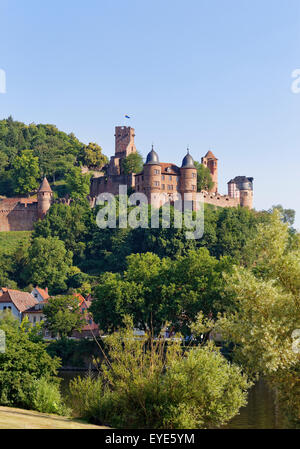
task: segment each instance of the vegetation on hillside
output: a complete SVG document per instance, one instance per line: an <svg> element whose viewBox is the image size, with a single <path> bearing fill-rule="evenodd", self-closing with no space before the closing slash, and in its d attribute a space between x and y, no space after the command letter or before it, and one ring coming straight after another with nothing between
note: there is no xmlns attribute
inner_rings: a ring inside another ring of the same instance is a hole
<svg viewBox="0 0 300 449"><path fill-rule="evenodd" d="M84 165L94 169L99 169L108 162L107 156L103 155L101 147L94 143L84 144L77 139L73 133L67 134L57 129L56 126L48 124L38 124L32 123L26 126L24 123L15 121L11 117L0 121L0 195L9 196L20 194L28 194L36 188L43 177L47 176L54 185L57 180L64 180L69 173L76 167Z"/></svg>

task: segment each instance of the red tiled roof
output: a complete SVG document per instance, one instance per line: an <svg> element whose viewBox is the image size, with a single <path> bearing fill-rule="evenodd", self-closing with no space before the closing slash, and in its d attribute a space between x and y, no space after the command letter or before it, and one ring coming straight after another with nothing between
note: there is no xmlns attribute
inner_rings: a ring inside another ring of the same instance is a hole
<svg viewBox="0 0 300 449"><path fill-rule="evenodd" d="M17 197L11 198L0 199L0 207L1 209L4 207L9 207L19 204L17 203L24 204L32 204L37 202L37 200L36 196L32 196L34 197L24 198Z"/></svg>
<svg viewBox="0 0 300 449"><path fill-rule="evenodd" d="M158 164L160 165L162 170L162 174L178 174L179 172L179 167L171 163L162 163ZM167 170L168 169L170 170Z"/></svg>
<svg viewBox="0 0 300 449"><path fill-rule="evenodd" d="M44 301L45 300L49 298L48 289L43 289L37 286L37 287L34 288L39 292L39 293L42 297ZM44 302L43 300L42 302Z"/></svg>
<svg viewBox="0 0 300 449"><path fill-rule="evenodd" d="M85 298L79 293L77 293L73 296L78 299L80 307L82 305L85 300Z"/></svg>
<svg viewBox="0 0 300 449"><path fill-rule="evenodd" d="M19 312L23 312L38 303L38 301L29 293L11 289L3 289L1 290L6 290L0 297L0 301L1 303L8 302L12 302L19 311Z"/></svg>

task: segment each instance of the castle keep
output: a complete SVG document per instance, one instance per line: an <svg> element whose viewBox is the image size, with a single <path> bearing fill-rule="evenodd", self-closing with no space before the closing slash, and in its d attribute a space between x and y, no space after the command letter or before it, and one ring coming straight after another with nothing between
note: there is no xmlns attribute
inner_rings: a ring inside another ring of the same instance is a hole
<svg viewBox="0 0 300 449"><path fill-rule="evenodd" d="M190 194L191 201L194 203L197 191L197 170L194 165L194 161L188 150L180 167L172 163L159 162L159 157L153 147L148 154L141 173L126 175L122 172L122 160L136 150L134 141L135 133L132 127L115 127L115 155L111 157L110 163L105 166L100 176L92 178L91 185L91 196L96 197L101 193L107 192L117 195L119 191L119 185L124 185L138 192L144 193L153 206L159 207L167 201L175 203L179 192L182 198L184 194ZM228 182L228 195L221 195L218 191L218 160L210 150L201 159L201 163L209 168L214 184L213 188L208 192L204 191L199 192L205 203L223 207L236 207L240 205L251 209L253 205L253 179L245 176L238 176Z"/></svg>

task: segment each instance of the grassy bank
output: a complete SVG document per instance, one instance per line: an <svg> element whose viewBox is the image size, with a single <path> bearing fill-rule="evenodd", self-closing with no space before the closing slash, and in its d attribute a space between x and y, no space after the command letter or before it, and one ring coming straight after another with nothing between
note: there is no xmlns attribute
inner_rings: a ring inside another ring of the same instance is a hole
<svg viewBox="0 0 300 449"><path fill-rule="evenodd" d="M8 407L0 407L0 429L104 429L108 427L98 426L86 423L85 421L72 419L56 415L52 415L36 412L34 411Z"/></svg>
<svg viewBox="0 0 300 449"><path fill-rule="evenodd" d="M13 231L11 232L0 232L0 252L5 253L8 255L13 253L20 243L24 241L29 240L31 235L31 231Z"/></svg>

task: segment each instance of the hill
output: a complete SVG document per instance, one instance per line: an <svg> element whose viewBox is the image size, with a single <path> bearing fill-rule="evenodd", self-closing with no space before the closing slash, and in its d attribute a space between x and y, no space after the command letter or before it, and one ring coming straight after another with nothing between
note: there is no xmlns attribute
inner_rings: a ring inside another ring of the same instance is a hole
<svg viewBox="0 0 300 449"><path fill-rule="evenodd" d="M107 162L107 158L102 154L102 150L100 146L94 143L86 145L79 141L73 133L68 134L58 129L55 125L49 124L38 124L32 123L28 125L21 122L15 121L11 117L0 121L0 195L11 196L15 195L14 188L14 178L15 162L26 151L30 150L32 157L37 158L38 166L37 181L41 180L46 175L53 183L57 180L64 179L66 175L75 166L84 165L84 166L100 168Z"/></svg>

